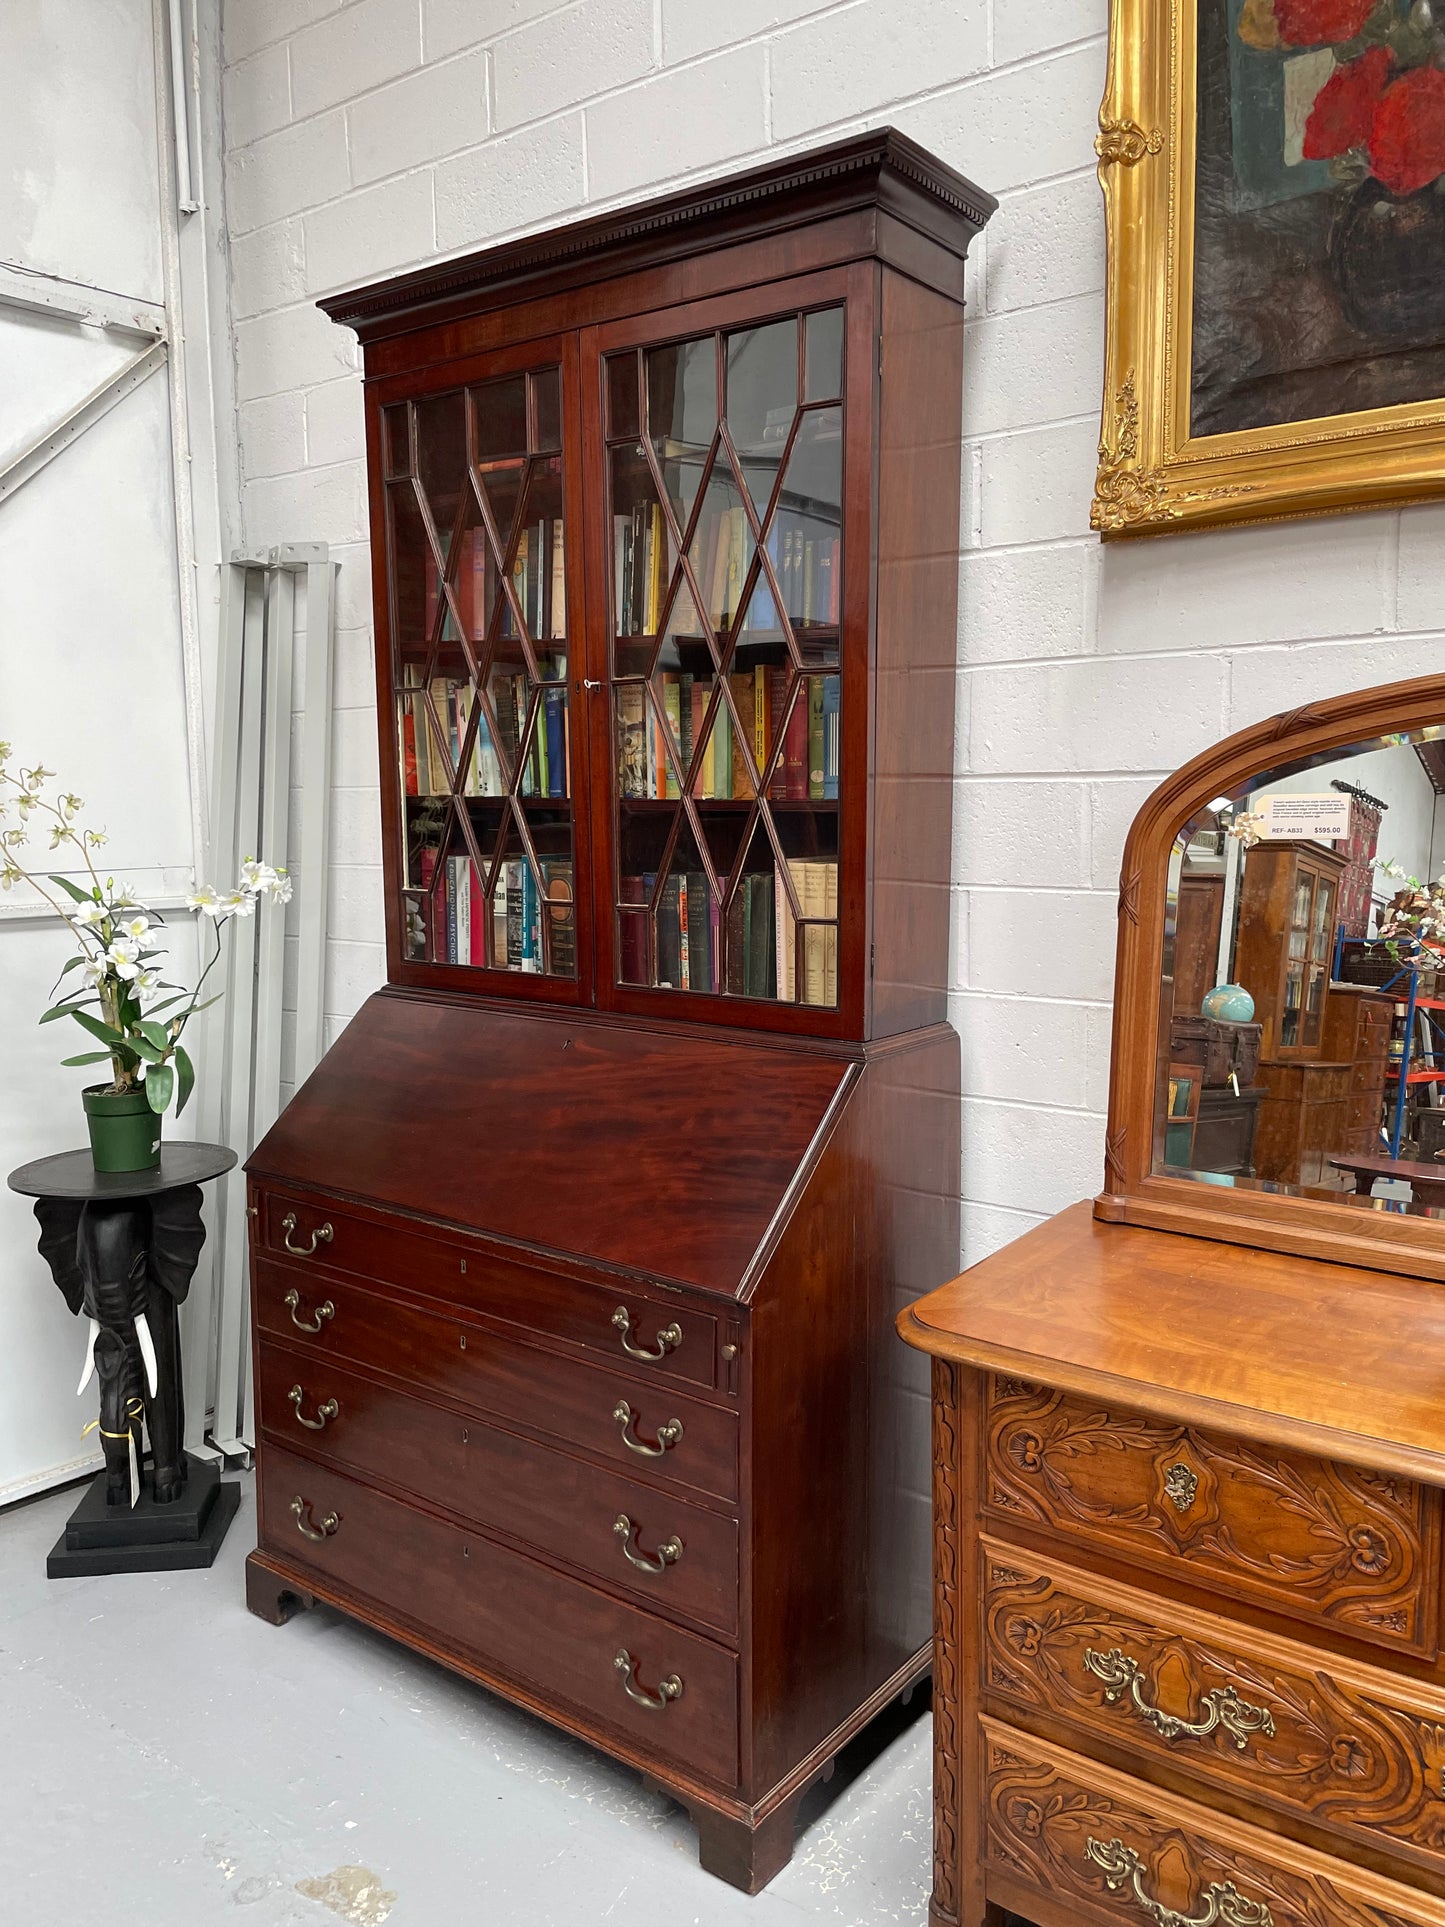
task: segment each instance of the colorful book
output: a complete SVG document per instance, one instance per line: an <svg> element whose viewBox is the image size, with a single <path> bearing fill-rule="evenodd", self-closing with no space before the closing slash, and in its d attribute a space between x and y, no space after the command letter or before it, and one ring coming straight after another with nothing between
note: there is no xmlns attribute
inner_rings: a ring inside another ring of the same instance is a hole
<svg viewBox="0 0 1445 1927"><path fill-rule="evenodd" d="M648 983L647 916L633 913L619 915L620 982L641 985ZM619 904L644 906L649 903L655 877L651 874L622 875L619 879Z"/></svg>
<svg viewBox="0 0 1445 1927"><path fill-rule="evenodd" d="M525 973L535 974L541 971L541 948L539 924L540 906L538 889L530 862L524 861L518 864L520 872L521 919L519 968Z"/></svg>
<svg viewBox="0 0 1445 1927"><path fill-rule="evenodd" d="M564 797L570 794L566 756L565 731L566 690L561 684L547 684L544 691L545 719L545 738L547 754L547 794L552 797Z"/></svg>
<svg viewBox="0 0 1445 1927"><path fill-rule="evenodd" d="M468 865L468 911L469 943L466 960L474 967L483 967L487 964L486 947L486 909L480 877L474 865Z"/></svg>
<svg viewBox="0 0 1445 1927"><path fill-rule="evenodd" d="M640 798L648 796L648 746L647 713L645 691L639 684L621 685L616 692L616 707L618 738L618 792L621 797Z"/></svg>
<svg viewBox="0 0 1445 1927"><path fill-rule="evenodd" d="M544 857L540 859L547 900L546 910L550 937L552 974L561 977L576 977L576 931L572 861L570 857Z"/></svg>
<svg viewBox="0 0 1445 1927"><path fill-rule="evenodd" d="M668 671L663 673L663 708L674 743L680 743L682 735L680 678L676 672ZM664 751L659 773L663 779L658 793L672 799L679 796L680 788L677 773L671 757Z"/></svg>
<svg viewBox="0 0 1445 1927"><path fill-rule="evenodd" d="M807 793L810 799L822 800L824 796L824 740L821 678L811 677L806 685L807 701L807 750L808 782Z"/></svg>
<svg viewBox="0 0 1445 1927"><path fill-rule="evenodd" d="M657 907L657 987L682 988L681 959L682 907L681 900L681 880L677 874L667 876Z"/></svg>
<svg viewBox="0 0 1445 1927"><path fill-rule="evenodd" d="M839 795L840 707L840 678L836 673L822 678L823 776L822 796L826 800L837 800Z"/></svg>

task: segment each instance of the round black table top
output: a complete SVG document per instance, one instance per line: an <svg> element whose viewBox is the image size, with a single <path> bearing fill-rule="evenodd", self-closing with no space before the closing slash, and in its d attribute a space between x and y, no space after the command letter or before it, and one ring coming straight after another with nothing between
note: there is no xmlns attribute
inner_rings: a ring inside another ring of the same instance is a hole
<svg viewBox="0 0 1445 1927"><path fill-rule="evenodd" d="M237 1153L218 1144L162 1140L160 1167L135 1172L111 1173L95 1171L89 1147L68 1151L28 1163L11 1172L7 1180L10 1190L33 1197L76 1200L139 1199L220 1176L237 1164Z"/></svg>

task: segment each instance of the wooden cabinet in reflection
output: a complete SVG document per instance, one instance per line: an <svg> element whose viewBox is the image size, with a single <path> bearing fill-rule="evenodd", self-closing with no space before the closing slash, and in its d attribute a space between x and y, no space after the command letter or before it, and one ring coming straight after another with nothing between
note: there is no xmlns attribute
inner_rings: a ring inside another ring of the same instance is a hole
<svg viewBox="0 0 1445 1927"><path fill-rule="evenodd" d="M1218 980L1217 967L1224 899L1224 878L1222 873L1183 877L1180 883L1176 919L1173 1012L1176 1017L1198 1015L1203 998Z"/></svg>
<svg viewBox="0 0 1445 1927"><path fill-rule="evenodd" d="M1248 851L1241 880L1239 926L1235 959L1235 976L1253 995L1262 1032L1262 1058L1290 1061L1320 1057L1335 932L1339 885L1345 859L1320 844L1261 841Z"/></svg>

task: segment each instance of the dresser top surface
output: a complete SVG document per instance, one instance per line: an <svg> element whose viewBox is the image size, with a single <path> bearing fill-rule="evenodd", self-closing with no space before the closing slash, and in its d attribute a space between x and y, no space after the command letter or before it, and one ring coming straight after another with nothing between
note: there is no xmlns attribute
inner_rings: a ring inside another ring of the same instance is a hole
<svg viewBox="0 0 1445 1927"><path fill-rule="evenodd" d="M904 1311L898 1323L903 1337L921 1350L971 1366L998 1370L1163 1417L1310 1450L1445 1485L1445 1285L1179 1234L1097 1222L1087 1201L1071 1207Z"/></svg>

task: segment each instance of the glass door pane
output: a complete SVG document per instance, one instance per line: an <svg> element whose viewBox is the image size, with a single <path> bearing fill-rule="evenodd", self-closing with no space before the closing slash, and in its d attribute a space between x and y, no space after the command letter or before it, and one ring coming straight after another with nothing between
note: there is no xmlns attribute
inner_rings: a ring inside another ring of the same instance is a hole
<svg viewBox="0 0 1445 1927"><path fill-rule="evenodd" d="M406 960L576 979L572 731L560 369L554 366L518 372L382 410L403 853L403 949Z"/></svg>
<svg viewBox="0 0 1445 1927"><path fill-rule="evenodd" d="M835 1008L838 1001L838 876L840 792L842 541L842 307L610 354L603 360L614 829L614 963L619 984Z"/></svg>

